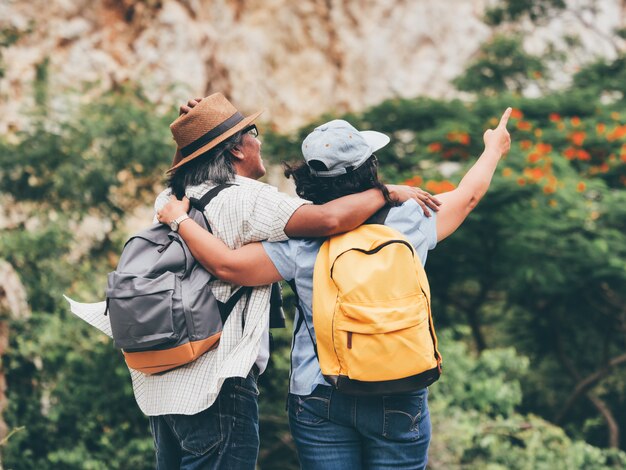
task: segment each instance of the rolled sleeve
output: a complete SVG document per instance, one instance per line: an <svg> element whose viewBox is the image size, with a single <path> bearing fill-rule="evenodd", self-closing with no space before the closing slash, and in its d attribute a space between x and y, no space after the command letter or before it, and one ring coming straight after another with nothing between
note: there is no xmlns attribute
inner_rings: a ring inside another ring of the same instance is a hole
<svg viewBox="0 0 626 470"><path fill-rule="evenodd" d="M167 204L171 195L171 189L168 188L160 193L156 199L154 205L154 212L153 223L155 224L159 223L157 219L157 212Z"/></svg>
<svg viewBox="0 0 626 470"><path fill-rule="evenodd" d="M285 227L293 214L298 208L305 204L310 204L306 200L296 197L292 197L277 191L277 189L265 184L259 191L253 208L252 208L248 222L250 230L256 239L274 242L283 241L289 238L285 233Z"/></svg>

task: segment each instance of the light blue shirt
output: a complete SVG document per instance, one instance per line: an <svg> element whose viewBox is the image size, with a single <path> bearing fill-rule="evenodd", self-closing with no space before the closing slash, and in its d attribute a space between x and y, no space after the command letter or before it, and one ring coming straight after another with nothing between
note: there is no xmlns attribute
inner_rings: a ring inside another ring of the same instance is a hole
<svg viewBox="0 0 626 470"><path fill-rule="evenodd" d="M306 320L292 340L291 374L289 388L290 393L301 395L309 395L318 384L329 385L322 375L312 342L315 338L312 315L312 296L314 264L319 250L324 239L293 239L277 243L263 242L263 247L280 274L287 281L294 280L299 298L300 308L296 314L294 325L298 324L300 312L304 312ZM426 217L421 208L414 200L409 200L400 206L391 208L385 221L385 225L395 229L404 234L414 247L421 261L425 263L428 252L436 246L437 239L436 226L436 216Z"/></svg>

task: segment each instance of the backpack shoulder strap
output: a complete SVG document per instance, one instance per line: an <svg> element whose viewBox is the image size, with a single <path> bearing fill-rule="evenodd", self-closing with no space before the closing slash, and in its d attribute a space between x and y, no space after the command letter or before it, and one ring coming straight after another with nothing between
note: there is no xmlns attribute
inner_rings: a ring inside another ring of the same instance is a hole
<svg viewBox="0 0 626 470"><path fill-rule="evenodd" d="M210 226L204 215L204 211L207 205L222 191L227 188L233 186L237 185L234 183L225 183L216 186L203 195L200 199L194 198L190 198L190 202L191 206L200 212L207 223L207 227L208 231L212 233L211 227Z"/></svg>
<svg viewBox="0 0 626 470"><path fill-rule="evenodd" d="M200 212L206 223L208 231L212 233L211 228L204 214L204 211L207 205L223 190L236 185L235 183L224 183L214 187L203 195L200 199L194 198L190 198L190 202L191 206ZM223 322L224 323L242 296L246 295L248 301L249 301L253 288L251 287L241 287L224 303L218 301L218 309Z"/></svg>
<svg viewBox="0 0 626 470"><path fill-rule="evenodd" d="M293 292L295 297L296 303L296 307L299 313L298 320L293 333L294 343L295 345L295 338L303 323L304 322L316 356L319 360L316 341L314 340L306 318L305 313L300 304L300 299L298 295L296 286L294 278L293 280L287 281Z"/></svg>
<svg viewBox="0 0 626 470"><path fill-rule="evenodd" d="M364 224L378 224L383 225L390 210L392 206L386 205L369 218L369 219L364 222Z"/></svg>
<svg viewBox="0 0 626 470"><path fill-rule="evenodd" d="M225 303L219 302L217 303L220 315L224 324L236 305L243 295L246 295L248 303L251 296L252 291L254 287L240 287ZM243 329L243 323L242 325L242 331Z"/></svg>

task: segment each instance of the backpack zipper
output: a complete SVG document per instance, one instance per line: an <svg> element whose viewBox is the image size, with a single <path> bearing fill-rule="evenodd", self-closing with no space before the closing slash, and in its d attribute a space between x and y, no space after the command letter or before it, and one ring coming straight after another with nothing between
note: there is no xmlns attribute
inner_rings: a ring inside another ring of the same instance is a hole
<svg viewBox="0 0 626 470"><path fill-rule="evenodd" d="M352 349L352 337L353 333L351 332L347 332L347 347L348 349Z"/></svg>

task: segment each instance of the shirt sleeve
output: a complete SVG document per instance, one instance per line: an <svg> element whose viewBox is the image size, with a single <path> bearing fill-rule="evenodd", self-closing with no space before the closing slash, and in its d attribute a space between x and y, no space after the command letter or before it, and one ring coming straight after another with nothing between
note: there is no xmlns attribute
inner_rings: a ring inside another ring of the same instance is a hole
<svg viewBox="0 0 626 470"><path fill-rule="evenodd" d="M247 219L248 231L247 237L253 240L266 240L272 242L283 241L289 239L285 232L285 227L295 211L304 204L310 203L307 201L297 197L292 197L280 192L274 187L267 185L263 185L258 192L251 210Z"/></svg>
<svg viewBox="0 0 626 470"><path fill-rule="evenodd" d="M423 210L417 202L413 200L408 200L400 206L391 209L387 218L385 224L396 229L405 235L417 250L421 259L425 260L428 251L434 249L437 243L436 220L436 212L432 212L430 217L425 216Z"/></svg>
<svg viewBox="0 0 626 470"><path fill-rule="evenodd" d="M262 242L263 248L265 249L266 253L284 280L290 281L295 278L296 266L295 259L296 261L297 241L295 240L287 240L289 241L277 242Z"/></svg>
<svg viewBox="0 0 626 470"><path fill-rule="evenodd" d="M160 193L157 197L155 201L154 208L154 212L153 223L155 224L159 223L157 219L157 212L169 202L169 198L171 194L171 190L168 188Z"/></svg>
<svg viewBox="0 0 626 470"><path fill-rule="evenodd" d="M437 244L437 212L431 210L431 216L429 217L425 216L422 207L415 203L420 215L419 225L419 229L425 237L427 242L428 250L431 250L435 248Z"/></svg>

